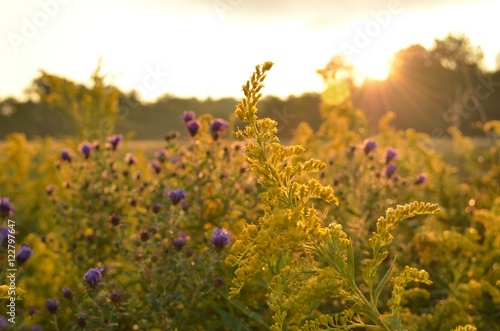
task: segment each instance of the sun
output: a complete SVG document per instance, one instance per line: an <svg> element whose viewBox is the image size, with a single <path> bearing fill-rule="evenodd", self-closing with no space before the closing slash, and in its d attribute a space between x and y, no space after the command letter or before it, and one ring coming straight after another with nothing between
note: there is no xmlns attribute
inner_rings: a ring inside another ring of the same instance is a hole
<svg viewBox="0 0 500 331"><path fill-rule="evenodd" d="M366 52L350 59L355 69L356 74L360 76L361 79L366 80L366 79L373 80L385 80L389 75L391 64L392 54L382 54L374 52Z"/></svg>

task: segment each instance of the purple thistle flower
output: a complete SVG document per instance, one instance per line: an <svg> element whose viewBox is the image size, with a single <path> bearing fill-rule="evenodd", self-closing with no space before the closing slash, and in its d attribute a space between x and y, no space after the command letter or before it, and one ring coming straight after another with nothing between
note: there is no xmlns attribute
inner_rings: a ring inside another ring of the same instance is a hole
<svg viewBox="0 0 500 331"><path fill-rule="evenodd" d="M182 238L178 237L180 238L175 238L173 242L174 247L178 250L180 251L186 242L187 241L183 238Z"/></svg>
<svg viewBox="0 0 500 331"><path fill-rule="evenodd" d="M112 146L112 150L115 151L117 147L117 146L123 139L123 135L119 134L117 134L107 137L107 142Z"/></svg>
<svg viewBox="0 0 500 331"><path fill-rule="evenodd" d="M103 268L91 268L85 273L84 278L88 285L89 285L94 288L95 288L102 279L102 274Z"/></svg>
<svg viewBox="0 0 500 331"><path fill-rule="evenodd" d="M144 242L148 240L149 240L150 236L150 235L149 231L145 230L141 230L140 235L141 240Z"/></svg>
<svg viewBox="0 0 500 331"><path fill-rule="evenodd" d="M427 181L427 175L425 173L421 173L417 178L414 183L414 184L419 185L425 184Z"/></svg>
<svg viewBox="0 0 500 331"><path fill-rule="evenodd" d="M190 111L184 111L181 116L181 119L185 122L183 123L187 123L195 119L196 117L196 115L194 111Z"/></svg>
<svg viewBox="0 0 500 331"><path fill-rule="evenodd" d="M59 302L55 299L47 299L46 303L46 307L49 312L49 313L53 314L57 313L59 306Z"/></svg>
<svg viewBox="0 0 500 331"><path fill-rule="evenodd" d="M211 241L218 248L222 248L228 244L230 239L230 235L228 231L226 229L222 228L214 228Z"/></svg>
<svg viewBox="0 0 500 331"><path fill-rule="evenodd" d="M11 204L8 198L4 197L3 197L1 198L0 199L0 217L7 217L11 215L14 209Z"/></svg>
<svg viewBox="0 0 500 331"><path fill-rule="evenodd" d="M210 122L210 129L214 140L217 140L221 135L228 127L229 126L228 122L222 119L218 118L216 118Z"/></svg>
<svg viewBox="0 0 500 331"><path fill-rule="evenodd" d="M72 300L74 296L73 292L68 288L63 288L62 291L63 296L67 299L70 300Z"/></svg>
<svg viewBox="0 0 500 331"><path fill-rule="evenodd" d="M179 231L178 236L178 237L173 240L173 246L179 251L181 250L186 243L188 239L189 236L188 235L185 231Z"/></svg>
<svg viewBox="0 0 500 331"><path fill-rule="evenodd" d="M364 141L364 151L365 155L369 154L372 151L376 149L378 145L374 139L369 138Z"/></svg>
<svg viewBox="0 0 500 331"><path fill-rule="evenodd" d="M116 304L122 301L122 296L116 291L114 291L110 293L109 297L111 301L112 302Z"/></svg>
<svg viewBox="0 0 500 331"><path fill-rule="evenodd" d="M135 207L137 204L137 199L133 197L131 198L130 198L129 202L132 207Z"/></svg>
<svg viewBox="0 0 500 331"><path fill-rule="evenodd" d="M170 192L168 196L171 201L174 205L177 205L181 200L186 198L187 196L187 194L185 190L180 188L177 189L168 191Z"/></svg>
<svg viewBox="0 0 500 331"><path fill-rule="evenodd" d="M386 171L386 177L389 178L393 176L396 171L397 167L397 166L393 164L389 164L388 166L387 164Z"/></svg>
<svg viewBox="0 0 500 331"><path fill-rule="evenodd" d="M77 325L82 328L86 326L86 321L84 317L80 316L78 316L76 320Z"/></svg>
<svg viewBox="0 0 500 331"><path fill-rule="evenodd" d="M198 121L194 120L190 121L186 124L186 127L191 136L194 137L197 133L200 127L200 125Z"/></svg>
<svg viewBox="0 0 500 331"><path fill-rule="evenodd" d="M224 285L224 281L221 277L217 277L214 282L215 287L222 287Z"/></svg>
<svg viewBox="0 0 500 331"><path fill-rule="evenodd" d="M161 207L158 203L154 203L151 205L151 209L154 214L160 213L159 212L161 208Z"/></svg>
<svg viewBox="0 0 500 331"><path fill-rule="evenodd" d="M159 174L161 170L161 166L157 160L152 160L150 163L150 165L153 170L156 174Z"/></svg>
<svg viewBox="0 0 500 331"><path fill-rule="evenodd" d="M110 216L109 221L113 226L118 226L121 221L121 217L118 215L114 214Z"/></svg>
<svg viewBox="0 0 500 331"><path fill-rule="evenodd" d="M179 236L173 240L173 246L179 251L181 250L186 243L187 241L188 240L184 237Z"/></svg>
<svg viewBox="0 0 500 331"><path fill-rule="evenodd" d="M160 150L155 152L155 157L159 162L163 163L166 159L166 154L164 150Z"/></svg>
<svg viewBox="0 0 500 331"><path fill-rule="evenodd" d="M392 161L398 156L398 152L394 149L390 147L386 149L386 164L390 163Z"/></svg>
<svg viewBox="0 0 500 331"><path fill-rule="evenodd" d="M4 330L5 329L8 327L8 321L6 317L2 315L0 315L0 329Z"/></svg>
<svg viewBox="0 0 500 331"><path fill-rule="evenodd" d="M33 325L32 324L31 331L42 331L42 327L39 325L35 325L37 324Z"/></svg>
<svg viewBox="0 0 500 331"><path fill-rule="evenodd" d="M3 227L1 228L0 229L0 245L5 246L7 246L8 240L8 236L10 232L8 227Z"/></svg>
<svg viewBox="0 0 500 331"><path fill-rule="evenodd" d="M20 263L22 264L26 262L31 256L34 252L28 244L22 244L16 255L16 260Z"/></svg>
<svg viewBox="0 0 500 331"><path fill-rule="evenodd" d="M88 159L94 147L93 146L93 145L88 142L84 142L80 144L79 147L80 152L83 154L86 159Z"/></svg>
<svg viewBox="0 0 500 331"><path fill-rule="evenodd" d="M68 150L64 149L61 153L61 158L63 161L70 162L72 161L72 156Z"/></svg>
<svg viewBox="0 0 500 331"><path fill-rule="evenodd" d="M131 153L127 153L125 156L125 159L124 159L126 163L130 166L136 163L137 162L137 158Z"/></svg>

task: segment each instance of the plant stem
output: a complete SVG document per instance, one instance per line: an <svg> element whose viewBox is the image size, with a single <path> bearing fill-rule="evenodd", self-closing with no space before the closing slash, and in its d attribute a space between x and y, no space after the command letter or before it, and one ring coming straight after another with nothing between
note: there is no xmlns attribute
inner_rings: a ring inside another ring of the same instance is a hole
<svg viewBox="0 0 500 331"><path fill-rule="evenodd" d="M58 325L57 316L58 315L54 314L54 325L56 330L58 331L60 330Z"/></svg>
<svg viewBox="0 0 500 331"><path fill-rule="evenodd" d="M386 331L393 331L383 320L379 318L380 314L377 309L377 308L372 305L366 298L353 281L348 281L347 283L356 296L359 298L363 306L362 312L368 316L372 322L373 322L383 330Z"/></svg>

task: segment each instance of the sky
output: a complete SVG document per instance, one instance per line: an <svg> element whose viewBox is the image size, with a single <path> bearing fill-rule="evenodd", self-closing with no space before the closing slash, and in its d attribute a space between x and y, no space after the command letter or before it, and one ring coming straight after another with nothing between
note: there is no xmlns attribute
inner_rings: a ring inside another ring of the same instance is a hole
<svg viewBox="0 0 500 331"><path fill-rule="evenodd" d="M21 99L25 97L25 90L41 70L81 83L88 84L100 58L109 83L117 86L125 92L137 90L143 100L150 101L167 93L183 97L241 97L241 85L248 79L256 64L271 60L275 64L266 81L265 93L282 97L307 92L320 92L324 86L316 70L324 67L333 55L342 53L367 77L383 79L387 72L392 54L417 42L430 48L435 38L443 38L449 33L463 33L469 37L473 45L481 46L485 55L485 66L491 70L496 69L496 59L500 51L500 42L496 36L500 28L500 1L478 0L374 0L368 1L324 0L81 0L0 0L0 99L11 96Z"/></svg>

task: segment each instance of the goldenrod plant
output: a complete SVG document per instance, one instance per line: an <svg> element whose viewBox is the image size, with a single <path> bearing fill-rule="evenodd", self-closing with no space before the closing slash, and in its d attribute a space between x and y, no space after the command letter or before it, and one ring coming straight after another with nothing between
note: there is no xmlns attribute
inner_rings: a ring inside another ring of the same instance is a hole
<svg viewBox="0 0 500 331"><path fill-rule="evenodd" d="M381 264L388 259L388 252L385 248L393 239L391 231L400 221L417 215L437 213L438 205L415 202L387 210L385 217L380 217L376 226L376 230L368 242L372 249L370 257L356 262L351 240L340 224L321 219L317 210L309 204L311 199L321 199L329 203L339 203L331 187L321 185L317 180L304 178L306 174L322 171L326 165L317 159L297 160L304 150L301 146L283 146L277 137L277 123L269 119L258 119L257 106L267 71L273 66L268 62L256 67L255 72L243 87L244 97L234 113L248 125L242 130L238 130L236 134L247 141L246 160L251 170L258 174L258 181L264 188L261 198L264 203L264 214L257 222L246 225L236 242L231 246L231 253L226 259L226 263L237 268L229 297L235 297L247 283L264 270L270 269L273 275L268 285L267 302L274 315L271 330L310 330L367 328L377 330L403 330L400 318L401 300L409 283L432 284L426 271L406 266L398 275L393 275L394 263L385 268ZM378 300L390 279L392 284L391 311L380 312ZM358 283L356 276L360 271L363 275L363 283Z"/></svg>
<svg viewBox="0 0 500 331"><path fill-rule="evenodd" d="M270 261L274 260L285 253L303 250L303 244L311 236L321 238L326 238L328 231L320 226L321 221L314 208L308 207L307 203L310 199L319 198L329 202L338 202L331 187L324 187L315 179L303 182L299 180L300 175L321 171L325 165L321 161L314 159L303 162L295 161L291 158L299 155L304 151L301 146L284 147L276 136L277 130L276 122L268 118L258 119L256 115L257 110L256 105L261 96L260 91L265 76L265 72L271 68L272 63L266 63L262 67L258 66L250 81L242 88L246 96L238 106L236 113L239 119L249 123L243 131L238 131L237 136L246 139L248 143L245 150L248 167L259 176L259 183L267 190L260 196L265 205L263 217L259 219L259 224L248 224L244 229L240 237L232 247L230 257L225 261L229 264L237 265L236 276L230 295L235 296L247 280L251 278Z"/></svg>

